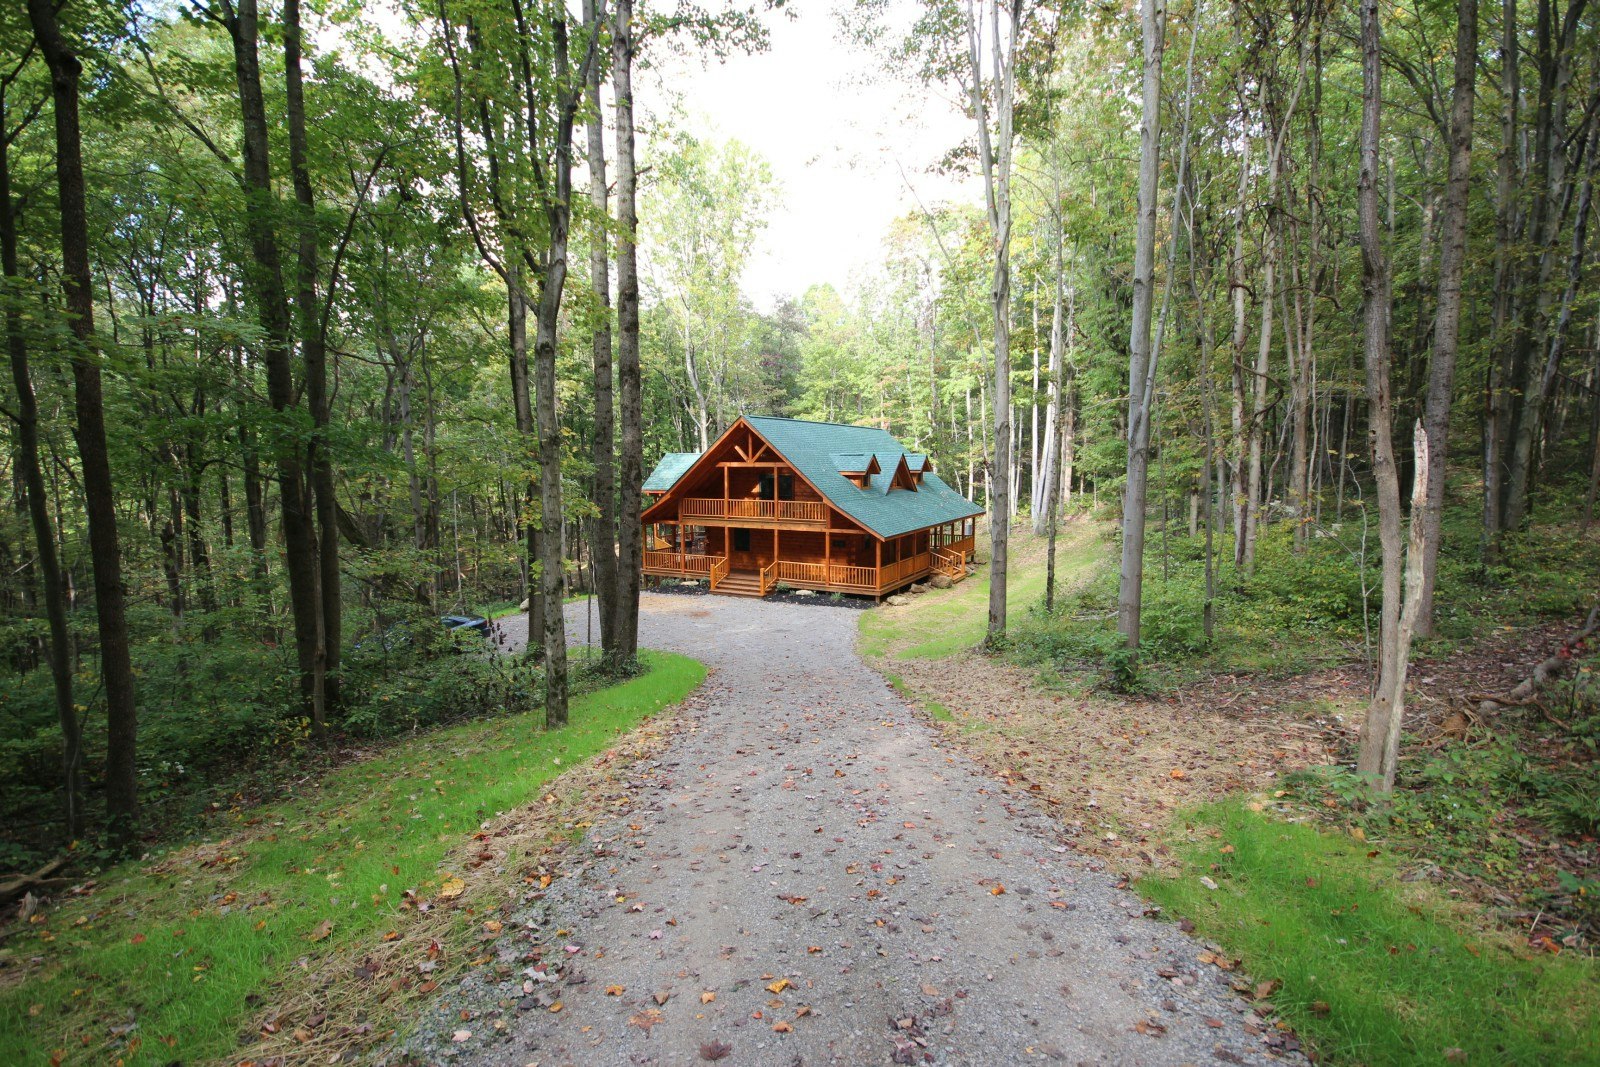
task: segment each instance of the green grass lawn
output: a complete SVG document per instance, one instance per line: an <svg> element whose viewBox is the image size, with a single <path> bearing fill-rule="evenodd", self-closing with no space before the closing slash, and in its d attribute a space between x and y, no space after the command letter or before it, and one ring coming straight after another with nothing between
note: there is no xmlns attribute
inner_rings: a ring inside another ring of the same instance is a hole
<svg viewBox="0 0 1600 1067"><path fill-rule="evenodd" d="M1179 849L1187 868L1175 878L1144 878L1139 891L1241 959L1253 982L1281 982L1269 997L1280 1013L1329 1063L1371 1065L1462 1062L1472 1064L1594 1064L1600 1044L1600 971L1594 961L1574 954L1531 954L1505 939L1475 932L1449 910L1430 884L1402 881L1394 858L1360 839L1275 820L1231 800L1200 809L1190 821L1202 832ZM1204 875L1218 883L1214 891L1199 882Z"/></svg>
<svg viewBox="0 0 1600 1067"><path fill-rule="evenodd" d="M255 1000L291 968L311 967L341 951L376 942L401 919L403 893L433 898L450 875L439 864L488 818L526 803L551 779L604 749L647 717L681 700L704 679L704 667L685 657L651 651L641 676L573 700L568 728L546 733L538 713L467 723L398 743L372 759L339 767L289 802L238 812L236 836L173 855L119 866L98 877L93 894L68 900L5 944L15 958L44 957L45 963L21 982L0 990L0 1064L47 1063L59 1049L63 1062L189 1063L237 1055L240 1033L251 1033L270 1006Z"/></svg>

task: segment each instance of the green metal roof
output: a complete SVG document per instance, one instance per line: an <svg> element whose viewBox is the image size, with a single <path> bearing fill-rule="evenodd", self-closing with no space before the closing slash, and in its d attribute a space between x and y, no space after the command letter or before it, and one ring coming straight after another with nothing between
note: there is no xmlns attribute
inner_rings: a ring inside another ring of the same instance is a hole
<svg viewBox="0 0 1600 1067"><path fill-rule="evenodd" d="M664 492L670 490L677 481L690 469L702 453L675 452L665 454L643 483L643 490L647 492Z"/></svg>
<svg viewBox="0 0 1600 1067"><path fill-rule="evenodd" d="M932 473L925 473L917 490L888 488L902 456L912 455L886 431L875 428L747 415L744 420L776 449L837 508L881 538L890 538L929 527L983 514L983 509L973 504ZM842 454L870 454L876 456L882 472L872 475L863 489L839 473L836 457Z"/></svg>

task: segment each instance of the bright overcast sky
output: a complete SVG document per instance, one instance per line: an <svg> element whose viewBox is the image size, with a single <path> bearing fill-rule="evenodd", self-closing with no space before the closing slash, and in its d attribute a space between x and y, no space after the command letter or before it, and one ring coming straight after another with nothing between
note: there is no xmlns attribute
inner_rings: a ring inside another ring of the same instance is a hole
<svg viewBox="0 0 1600 1067"><path fill-rule="evenodd" d="M767 16L771 32L771 50L706 66L697 58L672 59L638 77L638 95L670 89L680 94L694 132L721 140L740 139L767 159L780 186L779 203L745 279L746 292L764 309L779 295L799 296L811 283L828 282L845 289L853 274L879 260L882 237L892 219L916 209L918 196L930 208L940 201L978 199L979 188L932 173L930 165L967 135L966 120L944 99L924 89L860 75L869 58L859 49L838 40L837 0L793 0L789 17L781 13Z"/></svg>

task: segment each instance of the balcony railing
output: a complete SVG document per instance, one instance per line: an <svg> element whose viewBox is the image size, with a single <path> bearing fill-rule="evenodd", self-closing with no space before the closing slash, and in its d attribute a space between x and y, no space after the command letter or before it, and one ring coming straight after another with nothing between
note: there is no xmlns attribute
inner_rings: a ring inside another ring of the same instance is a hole
<svg viewBox="0 0 1600 1067"><path fill-rule="evenodd" d="M827 505L819 501L768 500L762 499L685 498L679 502L679 515L681 519L702 518L740 519L768 522L780 522L825 524L827 520Z"/></svg>

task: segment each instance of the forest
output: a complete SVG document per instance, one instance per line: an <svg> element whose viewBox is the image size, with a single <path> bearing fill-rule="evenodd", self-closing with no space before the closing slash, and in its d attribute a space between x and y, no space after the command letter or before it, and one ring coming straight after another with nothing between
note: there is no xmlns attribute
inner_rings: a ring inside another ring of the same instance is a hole
<svg viewBox="0 0 1600 1067"><path fill-rule="evenodd" d="M671 98L634 100L640 73L764 52L798 6L591 0L399 0L380 6L222 0L28 0L0 10L0 304L9 373L0 389L6 505L0 515L0 869L29 872L63 856L79 871L180 838L214 814L270 800L362 749L432 728L526 711L557 729L583 698L640 672L641 482L663 453L702 450L743 413L878 426L933 460L945 481L986 509L987 646L1124 693L1270 645L1276 666L1330 650L1367 668L1355 773L1381 793L1397 783L1410 662L1529 617L1582 625L1600 587L1600 227L1591 216L1600 160L1600 21L1585 0L1360 0L1153 0L1107 5L1006 0L852 0L825 14L860 70L952 100L967 135L923 168L967 182L972 199L919 201L872 241L870 269L763 302L744 282L784 188L759 152L698 123ZM1059 536L1074 523L1112 524L1114 566L1080 589L1007 598L1008 549ZM1579 833L1597 834L1600 695L1585 659L1560 725L1589 747L1564 781ZM475 656L438 618L528 614L527 653ZM596 654L568 649L563 604L593 596Z"/></svg>

